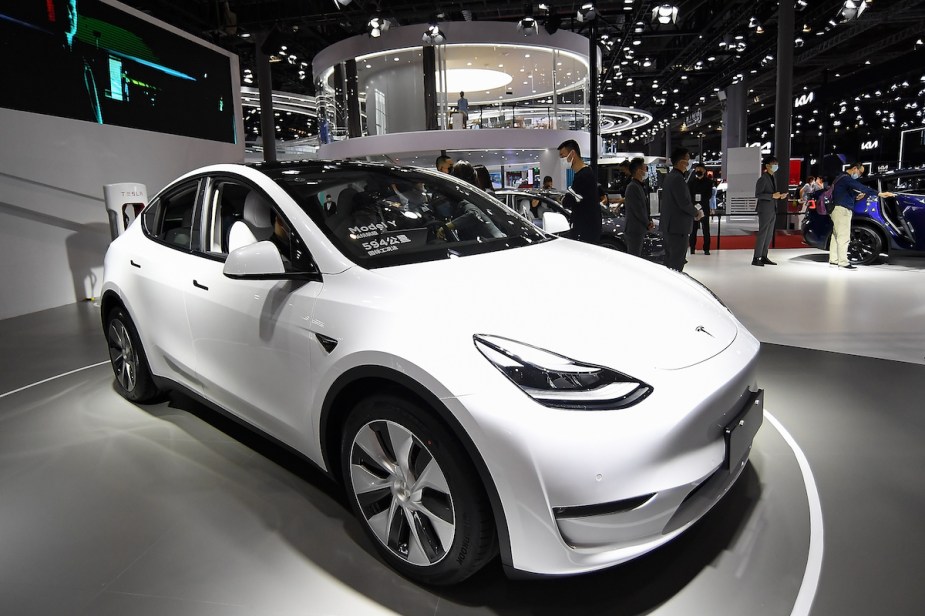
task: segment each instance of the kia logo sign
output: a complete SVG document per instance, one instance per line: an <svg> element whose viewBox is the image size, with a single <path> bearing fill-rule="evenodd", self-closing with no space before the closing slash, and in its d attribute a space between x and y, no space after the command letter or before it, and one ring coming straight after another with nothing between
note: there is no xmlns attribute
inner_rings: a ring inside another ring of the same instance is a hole
<svg viewBox="0 0 925 616"><path fill-rule="evenodd" d="M758 142L747 144L747 147L752 147L759 148L762 154L771 154L771 142L769 141L764 143Z"/></svg>
<svg viewBox="0 0 925 616"><path fill-rule="evenodd" d="M806 105L814 100L814 92L809 92L797 97L794 101L794 107L800 107Z"/></svg>
<svg viewBox="0 0 925 616"><path fill-rule="evenodd" d="M861 150L871 150L875 149L879 147L879 143L878 139L873 141L867 141L861 143Z"/></svg>

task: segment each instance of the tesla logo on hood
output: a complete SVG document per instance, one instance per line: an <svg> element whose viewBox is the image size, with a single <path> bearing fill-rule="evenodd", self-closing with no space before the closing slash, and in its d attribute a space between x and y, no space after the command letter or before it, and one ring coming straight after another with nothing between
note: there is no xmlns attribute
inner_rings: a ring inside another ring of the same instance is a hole
<svg viewBox="0 0 925 616"><path fill-rule="evenodd" d="M704 326L700 325L695 328L696 333L697 332L701 332L706 334L710 336L710 337L714 337Z"/></svg>

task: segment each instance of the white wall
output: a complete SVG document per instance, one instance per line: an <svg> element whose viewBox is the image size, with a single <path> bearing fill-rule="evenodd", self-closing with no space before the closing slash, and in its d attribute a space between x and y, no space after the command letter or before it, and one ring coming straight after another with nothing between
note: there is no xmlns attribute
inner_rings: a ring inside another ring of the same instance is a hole
<svg viewBox="0 0 925 616"><path fill-rule="evenodd" d="M66 119L0 108L0 319L94 298L100 287L103 257L111 238L103 201L103 184L125 181L144 183L150 196L182 172L210 163L244 161L243 143L229 144ZM239 136L244 133L239 99L235 109ZM239 90L237 60L233 58L234 91Z"/></svg>
<svg viewBox="0 0 925 616"><path fill-rule="evenodd" d="M376 90L383 92L384 96L386 122L385 133L397 133L426 130L426 115L424 109L424 99L423 74L419 65L407 65L380 70L368 77L360 86L366 90L366 108L369 136L378 134L375 127L377 110Z"/></svg>

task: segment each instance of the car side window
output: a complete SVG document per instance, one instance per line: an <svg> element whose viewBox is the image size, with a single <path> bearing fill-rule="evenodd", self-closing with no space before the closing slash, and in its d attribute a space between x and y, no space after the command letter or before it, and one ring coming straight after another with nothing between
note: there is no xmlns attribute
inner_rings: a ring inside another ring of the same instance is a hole
<svg viewBox="0 0 925 616"><path fill-rule="evenodd" d="M265 195L256 188L239 180L228 178L213 178L207 191L203 239L204 252L211 256L224 259L230 251L240 246L240 239L233 239L233 227L237 224L249 241L269 240L278 248L287 272L314 272L318 271L305 243L279 209L275 207Z"/></svg>
<svg viewBox="0 0 925 616"><path fill-rule="evenodd" d="M194 216L197 197L199 192L200 181L196 180L182 185L174 190L161 196L150 204L143 214L143 227L146 234L173 247L187 251L199 249L198 225Z"/></svg>

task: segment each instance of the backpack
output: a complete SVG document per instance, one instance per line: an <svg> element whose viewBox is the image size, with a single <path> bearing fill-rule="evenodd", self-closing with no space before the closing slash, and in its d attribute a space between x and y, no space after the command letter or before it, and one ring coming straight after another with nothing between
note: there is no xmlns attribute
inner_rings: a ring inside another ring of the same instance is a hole
<svg viewBox="0 0 925 616"><path fill-rule="evenodd" d="M819 194L816 200L816 213L822 215L828 215L831 208L830 206L832 202L835 185L842 176L837 176L829 187Z"/></svg>

